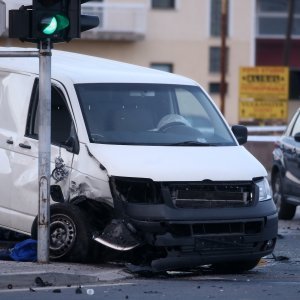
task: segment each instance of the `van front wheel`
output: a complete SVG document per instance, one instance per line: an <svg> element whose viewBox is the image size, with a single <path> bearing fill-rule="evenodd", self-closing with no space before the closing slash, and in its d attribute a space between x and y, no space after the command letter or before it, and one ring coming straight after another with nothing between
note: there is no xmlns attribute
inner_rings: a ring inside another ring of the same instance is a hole
<svg viewBox="0 0 300 300"><path fill-rule="evenodd" d="M69 261L76 262L83 262L87 260L91 242L91 235L87 219L84 213L76 206L65 203L58 203L50 206L50 244L49 255L51 260ZM33 238L37 237L37 226L33 226L35 227L32 234Z"/></svg>

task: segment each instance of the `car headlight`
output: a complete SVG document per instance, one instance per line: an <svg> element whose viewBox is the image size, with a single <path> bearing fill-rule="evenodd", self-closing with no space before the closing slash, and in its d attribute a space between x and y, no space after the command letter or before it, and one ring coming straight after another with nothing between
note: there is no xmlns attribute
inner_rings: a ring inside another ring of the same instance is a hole
<svg viewBox="0 0 300 300"><path fill-rule="evenodd" d="M121 177L114 176L110 178L112 183L114 193L122 197L123 200L130 203L145 204L159 204L163 203L163 201L160 184L155 182L150 179L143 178L139 178Z"/></svg>
<svg viewBox="0 0 300 300"><path fill-rule="evenodd" d="M270 200L272 198L271 193L271 191L267 178L265 178L257 182L256 183L257 187L258 185L259 191L259 201L263 201Z"/></svg>

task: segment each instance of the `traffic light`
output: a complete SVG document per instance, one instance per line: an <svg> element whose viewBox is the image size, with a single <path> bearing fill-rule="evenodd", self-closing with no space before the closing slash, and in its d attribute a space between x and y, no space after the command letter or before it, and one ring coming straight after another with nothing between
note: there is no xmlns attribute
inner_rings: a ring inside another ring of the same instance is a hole
<svg viewBox="0 0 300 300"><path fill-rule="evenodd" d="M87 16L81 15L81 4L82 4L91 0L32 0L32 6L23 6L18 10L10 10L9 15L9 37L15 38L19 38L23 41L36 42L46 39L50 39L52 43L68 41L74 38L79 38L82 31L89 30L99 25L99 18L95 16Z"/></svg>
<svg viewBox="0 0 300 300"><path fill-rule="evenodd" d="M99 25L99 18L96 16L85 15L81 15L81 9L79 9L78 19L80 23L80 32L86 31L96 27ZM89 2L92 0L81 0L79 4L83 4L87 2Z"/></svg>
<svg viewBox="0 0 300 300"><path fill-rule="evenodd" d="M68 41L74 38L78 37L77 30L72 23L71 20L77 14L78 8L78 1L66 0L33 0L32 10L31 29L31 37L34 39L41 40L49 38L53 42L59 42Z"/></svg>

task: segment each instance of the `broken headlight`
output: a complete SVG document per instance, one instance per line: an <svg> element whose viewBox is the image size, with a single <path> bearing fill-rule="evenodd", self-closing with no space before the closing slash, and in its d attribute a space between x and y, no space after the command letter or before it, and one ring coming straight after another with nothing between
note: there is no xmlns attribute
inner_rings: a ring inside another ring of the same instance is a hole
<svg viewBox="0 0 300 300"><path fill-rule="evenodd" d="M261 180L255 183L258 187L259 191L259 201L263 201L270 200L272 196L271 195L271 190L267 179L266 177Z"/></svg>
<svg viewBox="0 0 300 300"><path fill-rule="evenodd" d="M148 204L159 204L163 202L161 192L160 184L154 182L150 179L137 178L123 177L112 177L111 180L113 189L116 195L120 197L124 200L131 203Z"/></svg>

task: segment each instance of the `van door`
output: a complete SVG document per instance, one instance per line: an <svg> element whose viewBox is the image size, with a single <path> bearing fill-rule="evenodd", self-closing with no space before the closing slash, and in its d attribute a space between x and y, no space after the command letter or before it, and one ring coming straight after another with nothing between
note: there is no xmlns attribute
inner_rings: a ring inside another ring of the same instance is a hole
<svg viewBox="0 0 300 300"><path fill-rule="evenodd" d="M13 169L12 162L21 158L17 154L22 149L19 147L20 137L24 137L25 127L27 117L27 113L31 96L34 81L34 77L26 75L9 72L0 71L0 194L0 225L9 228L12 226L11 219L12 221L11 200L16 189L18 189L21 179L17 176ZM28 184L27 188L29 188L31 178L27 177L26 180ZM27 164L33 163L33 160L27 159Z"/></svg>
<svg viewBox="0 0 300 300"><path fill-rule="evenodd" d="M11 200L11 210L15 216L12 220L12 227L19 230L30 233L33 220L38 213L38 134L39 121L38 106L38 80L36 80L34 86L28 113L27 123L24 129L25 134L18 139L15 143L19 146L18 153L11 163L15 180L16 188L12 191ZM65 166L65 176L57 180L51 178L51 185L56 185L60 190L62 197L58 200L63 201L68 200L68 195L70 184L68 174L71 170L74 154L78 152L78 148L74 147L74 142L77 138L76 134L75 125L69 104L69 100L63 87L58 82L52 83L51 94L51 171L55 170L55 158L61 157Z"/></svg>

